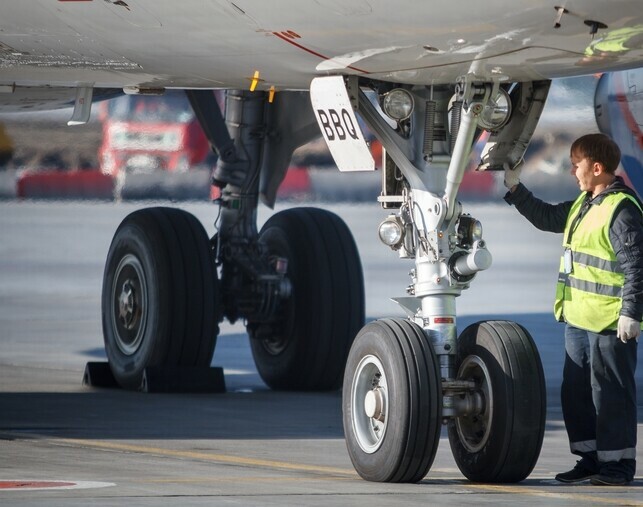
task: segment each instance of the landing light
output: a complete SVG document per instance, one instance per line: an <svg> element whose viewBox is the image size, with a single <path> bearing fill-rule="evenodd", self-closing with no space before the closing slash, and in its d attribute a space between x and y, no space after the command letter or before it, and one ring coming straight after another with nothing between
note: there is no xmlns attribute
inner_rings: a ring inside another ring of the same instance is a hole
<svg viewBox="0 0 643 507"><path fill-rule="evenodd" d="M463 246L469 246L482 239L482 225L480 221L472 217L463 215L460 218L457 232Z"/></svg>
<svg viewBox="0 0 643 507"><path fill-rule="evenodd" d="M384 244L394 249L398 249L401 246L403 238L403 226L399 217L392 215L388 217L379 225L378 232L380 239Z"/></svg>
<svg viewBox="0 0 643 507"><path fill-rule="evenodd" d="M504 89L500 89L498 94L495 99L490 99L480 116L478 120L479 127L489 131L497 130L505 125L511 116L511 103L509 95Z"/></svg>
<svg viewBox="0 0 643 507"><path fill-rule="evenodd" d="M392 119L398 121L407 119L412 113L414 105L413 97L407 90L400 88L396 88L385 94L382 101L382 110Z"/></svg>

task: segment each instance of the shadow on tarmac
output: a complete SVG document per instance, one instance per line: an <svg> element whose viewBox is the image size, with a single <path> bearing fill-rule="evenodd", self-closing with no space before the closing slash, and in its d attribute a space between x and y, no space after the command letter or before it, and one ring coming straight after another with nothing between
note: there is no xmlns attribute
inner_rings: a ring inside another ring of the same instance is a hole
<svg viewBox="0 0 643 507"><path fill-rule="evenodd" d="M67 392L35 392L29 389L24 392L0 392L0 431L8 433L31 434L70 438L105 439L302 439L334 439L343 437L341 406L341 391L317 393L270 391L256 373L246 337L237 333L220 336L213 364L225 367L228 392L224 394L151 394L110 389L97 389L82 386L79 375L77 391L73 386L75 372L47 369L31 369L19 366L4 366L2 376L21 389L23 385L52 386L72 384L73 391L67 387ZM537 314L469 316L458 318L459 331L479 320L508 319L519 323L531 332L540 352L545 372L548 400L547 429L561 429L563 425L560 410L559 392L564 355L563 328L548 312ZM84 351L91 358L105 356L101 348ZM643 372L637 371L637 384L643 387ZM639 405L639 422L643 411Z"/></svg>

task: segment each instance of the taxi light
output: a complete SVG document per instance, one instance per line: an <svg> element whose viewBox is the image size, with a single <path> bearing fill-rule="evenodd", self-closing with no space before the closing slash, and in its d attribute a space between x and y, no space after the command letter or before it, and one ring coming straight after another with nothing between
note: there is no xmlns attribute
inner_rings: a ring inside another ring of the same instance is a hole
<svg viewBox="0 0 643 507"><path fill-rule="evenodd" d="M460 239L461 245L467 247L481 240L483 234L482 225L480 221L472 217L463 215L460 218L457 232Z"/></svg>
<svg viewBox="0 0 643 507"><path fill-rule="evenodd" d="M478 120L478 125L485 130L492 131L498 130L506 124L510 118L512 109L510 97L504 89L500 89L498 94L494 99L490 99L481 114Z"/></svg>
<svg viewBox="0 0 643 507"><path fill-rule="evenodd" d="M406 90L401 88L396 88L385 94L382 101L382 108L386 115L392 119L398 121L405 120L413 113L414 103L412 95Z"/></svg>
<svg viewBox="0 0 643 507"><path fill-rule="evenodd" d="M394 215L388 217L379 225L378 232L380 240L386 245L394 249L398 249L402 244L404 233L404 229L400 219Z"/></svg>
<svg viewBox="0 0 643 507"><path fill-rule="evenodd" d="M471 224L469 231L470 238L472 243L474 243L481 240L483 231L481 222L475 219Z"/></svg>

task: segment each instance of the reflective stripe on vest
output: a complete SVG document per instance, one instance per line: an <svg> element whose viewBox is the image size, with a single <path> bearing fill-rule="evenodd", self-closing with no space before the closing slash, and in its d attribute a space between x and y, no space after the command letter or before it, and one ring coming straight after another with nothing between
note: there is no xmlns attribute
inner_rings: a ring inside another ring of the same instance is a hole
<svg viewBox="0 0 643 507"><path fill-rule="evenodd" d="M618 205L625 199L630 199L640 208L635 199L627 194L619 193L610 194L604 198L600 204L593 204L579 222L575 220L579 213L586 199L586 193L582 193L574 203L568 216L564 234L563 247L571 250L572 260L572 273L564 273L564 258L561 259L554 311L557 320L563 320L576 327L594 332L616 329L621 307L621 297L624 280L624 275L615 255L609 236L609 228Z"/></svg>

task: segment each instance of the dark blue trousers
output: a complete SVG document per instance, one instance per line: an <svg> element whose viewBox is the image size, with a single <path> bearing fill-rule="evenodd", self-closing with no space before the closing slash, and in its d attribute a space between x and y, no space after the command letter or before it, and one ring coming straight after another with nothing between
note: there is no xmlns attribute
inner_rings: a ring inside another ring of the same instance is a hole
<svg viewBox="0 0 643 507"><path fill-rule="evenodd" d="M567 324L565 331L565 346L566 352L561 393L563 415L572 453L582 457L583 464L603 474L624 476L629 480L633 479L636 467L637 417L635 374L637 358L637 343L633 339L624 344L616 336L615 332L595 333L576 328Z"/></svg>

